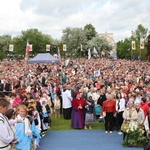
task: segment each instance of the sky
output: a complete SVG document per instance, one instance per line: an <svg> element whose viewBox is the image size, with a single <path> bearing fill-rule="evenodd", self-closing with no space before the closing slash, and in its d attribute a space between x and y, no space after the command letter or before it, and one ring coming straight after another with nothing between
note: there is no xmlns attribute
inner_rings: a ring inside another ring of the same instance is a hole
<svg viewBox="0 0 150 150"><path fill-rule="evenodd" d="M131 32L135 30L139 24L141 24L150 31L150 0L0 0L0 35L8 34L14 36L21 35L21 31L26 31L24 30L35 28L44 34L49 34L52 38L61 40L62 32L66 27L76 28L76 27L80 28L84 28L84 26L88 24L92 24L95 28L96 32L101 33L113 33L115 42L122 40L131 36Z"/></svg>

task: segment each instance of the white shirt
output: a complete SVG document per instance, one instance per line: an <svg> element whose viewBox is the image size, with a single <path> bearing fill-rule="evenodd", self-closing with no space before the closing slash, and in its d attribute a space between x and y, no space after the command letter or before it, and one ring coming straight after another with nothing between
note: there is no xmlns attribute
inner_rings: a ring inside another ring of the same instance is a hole
<svg viewBox="0 0 150 150"><path fill-rule="evenodd" d="M8 130L6 126L2 120L0 120L0 140L7 144L9 144L13 139L9 134ZM7 118L6 117L4 117L0 112L0 116L3 118ZM7 120L8 120L9 119L7 119Z"/></svg>
<svg viewBox="0 0 150 150"><path fill-rule="evenodd" d="M121 112L125 110L125 100L126 99L122 98L119 100L116 99L116 111L117 111ZM120 107L118 110L118 102Z"/></svg>
<svg viewBox="0 0 150 150"><path fill-rule="evenodd" d="M71 108L72 106L72 102L71 91L67 90L64 92L62 92L62 106L64 109L67 108Z"/></svg>

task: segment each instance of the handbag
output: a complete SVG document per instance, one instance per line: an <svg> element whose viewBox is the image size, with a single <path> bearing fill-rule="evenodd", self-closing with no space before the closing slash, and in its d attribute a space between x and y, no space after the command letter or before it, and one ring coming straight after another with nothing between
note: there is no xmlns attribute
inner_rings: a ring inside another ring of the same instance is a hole
<svg viewBox="0 0 150 150"><path fill-rule="evenodd" d="M122 132L126 132L127 129L129 125L127 124L129 123L124 123L126 122L122 123L120 131L121 129Z"/></svg>

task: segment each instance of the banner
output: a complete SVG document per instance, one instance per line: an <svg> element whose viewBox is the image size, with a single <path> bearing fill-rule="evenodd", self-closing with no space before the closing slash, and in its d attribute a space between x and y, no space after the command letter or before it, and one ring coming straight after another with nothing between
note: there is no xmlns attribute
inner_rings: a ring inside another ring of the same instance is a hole
<svg viewBox="0 0 150 150"><path fill-rule="evenodd" d="M63 44L63 51L66 51L66 44Z"/></svg>
<svg viewBox="0 0 150 150"><path fill-rule="evenodd" d="M132 41L132 50L135 50L136 48L135 41Z"/></svg>
<svg viewBox="0 0 150 150"><path fill-rule="evenodd" d="M14 47L14 45L10 44L9 47L9 51L13 51Z"/></svg>
<svg viewBox="0 0 150 150"><path fill-rule="evenodd" d="M27 40L25 55L25 60L29 59L28 58L28 53L30 50L30 46Z"/></svg>
<svg viewBox="0 0 150 150"><path fill-rule="evenodd" d="M30 46L30 50L28 51L32 51L32 45L28 45Z"/></svg>
<svg viewBox="0 0 150 150"><path fill-rule="evenodd" d="M144 49L144 38L140 38L140 49Z"/></svg>
<svg viewBox="0 0 150 150"><path fill-rule="evenodd" d="M46 45L46 51L50 51L50 45Z"/></svg>

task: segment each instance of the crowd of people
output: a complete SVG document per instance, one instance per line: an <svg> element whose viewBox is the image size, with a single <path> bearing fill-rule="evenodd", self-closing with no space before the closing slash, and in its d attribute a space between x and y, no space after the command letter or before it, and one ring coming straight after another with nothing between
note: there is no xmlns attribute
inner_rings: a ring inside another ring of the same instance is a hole
<svg viewBox="0 0 150 150"><path fill-rule="evenodd" d="M133 60L115 60L104 58L98 59L73 59L67 60L61 59L58 64L29 64L25 61L11 60L4 60L0 62L0 97L1 95L0 104L0 133L5 130L10 130L0 135L0 142L2 146L0 148L6 149L6 150L15 146L17 150L21 150L30 148L31 149L38 149L40 138L44 136L46 132L51 126L51 116L54 112L54 117L59 119L62 113L63 119L70 119L71 121L70 126L75 129L92 129L92 125L94 122L95 115L102 116L105 118L105 133L111 133L116 129L121 136L122 133L120 129L123 122L126 121L136 120L141 125L145 125L146 134L150 134L150 117L147 117L150 104L150 62L145 62ZM99 113L97 114L96 112L98 107ZM11 130L12 128L12 132L8 132Z"/></svg>

